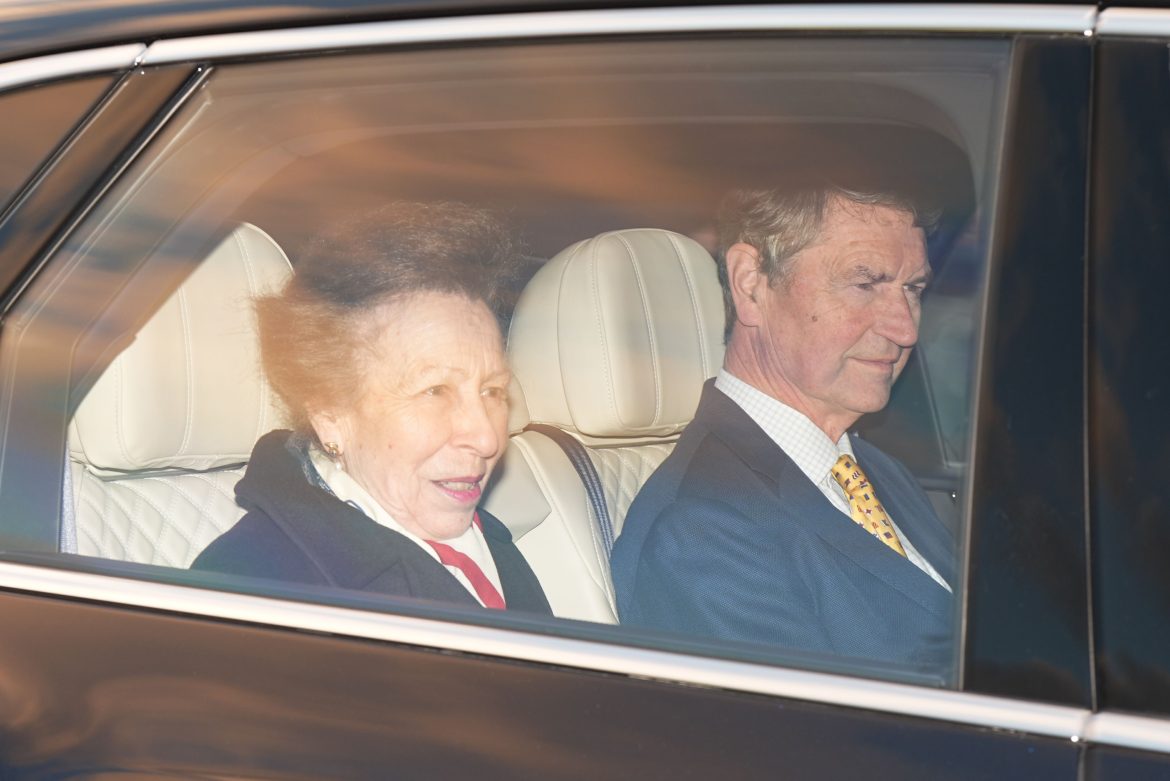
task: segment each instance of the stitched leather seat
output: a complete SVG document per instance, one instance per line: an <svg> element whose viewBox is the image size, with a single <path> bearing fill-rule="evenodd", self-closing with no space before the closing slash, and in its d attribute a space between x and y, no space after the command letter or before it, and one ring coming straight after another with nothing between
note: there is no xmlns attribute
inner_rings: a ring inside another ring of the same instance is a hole
<svg viewBox="0 0 1170 781"><path fill-rule="evenodd" d="M71 423L69 440L78 554L186 568L202 549L243 514L234 501L234 489L257 438L280 424L274 398L261 372L251 302L254 295L276 289L292 274L288 258L269 236L254 226L243 223L222 242L138 332L132 344L114 360L82 402Z"/></svg>
<svg viewBox="0 0 1170 781"><path fill-rule="evenodd" d="M523 400L513 399L513 431L519 431L525 418L567 431L583 443L600 476L616 535L636 492L667 455L696 409L703 381L715 374L722 361L723 303L713 261L701 245L686 237L660 229L612 231L573 245L549 261L529 282L518 302L510 328L508 351ZM485 503L490 511L510 526L518 545L536 572L557 616L607 622L617 622L607 553L582 481L559 446L542 434L529 431L514 433Z"/></svg>

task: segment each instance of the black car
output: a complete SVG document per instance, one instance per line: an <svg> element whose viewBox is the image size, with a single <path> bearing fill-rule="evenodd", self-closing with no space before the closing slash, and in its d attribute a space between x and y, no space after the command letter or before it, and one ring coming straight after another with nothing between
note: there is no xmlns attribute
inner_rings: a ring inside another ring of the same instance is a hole
<svg viewBox="0 0 1170 781"><path fill-rule="evenodd" d="M1170 9L1084 5L746 5L435 2L0 2L0 778L787 778L1126 779L1170 778L1170 404ZM731 189L761 187L812 171L856 170L913 190L938 208L919 345L886 410L861 419L858 433L906 463L961 542L953 663L942 673L620 626L607 551L637 490L672 448L722 354L722 302L710 257L718 202ZM250 301L287 280L320 225L389 201L459 201L499 212L524 243L527 266L512 279L508 348L516 377L510 445L483 505L504 522L542 584L556 619L188 569L197 554L242 516L233 494L257 437L283 423L258 363ZM693 248L681 266L648 255L629 267L565 252L583 242L637 235ZM562 449L531 421L555 425L582 443L601 477L603 496L590 495ZM623 399L622 415L600 411L600 398Z"/></svg>

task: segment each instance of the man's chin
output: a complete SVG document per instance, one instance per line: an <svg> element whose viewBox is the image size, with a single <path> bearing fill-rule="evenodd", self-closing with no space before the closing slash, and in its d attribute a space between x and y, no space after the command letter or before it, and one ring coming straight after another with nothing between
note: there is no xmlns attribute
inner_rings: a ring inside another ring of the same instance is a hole
<svg viewBox="0 0 1170 781"><path fill-rule="evenodd" d="M886 387L883 389L873 391L857 398L851 408L860 415L870 414L882 411L888 404L890 396L890 388Z"/></svg>

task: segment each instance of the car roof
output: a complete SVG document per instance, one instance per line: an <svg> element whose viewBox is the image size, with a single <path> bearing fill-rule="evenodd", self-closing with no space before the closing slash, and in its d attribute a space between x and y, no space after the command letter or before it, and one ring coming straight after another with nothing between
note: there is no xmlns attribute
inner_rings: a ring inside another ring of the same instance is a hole
<svg viewBox="0 0 1170 781"><path fill-rule="evenodd" d="M718 0L547 0L337 0L300 0L294 4L283 0L0 0L0 62L36 55L131 42L150 42L159 38L284 27L463 14L618 7L704 5L718 4ZM1114 4L1133 6L1166 6L1170 0L1139 0ZM1062 4L1059 0L1039 0L1043 3ZM736 5L750 4L741 0ZM1102 7L1114 3L1098 3Z"/></svg>
<svg viewBox="0 0 1170 781"><path fill-rule="evenodd" d="M294 4L284 0L0 0L0 61L98 46L135 42L150 42L159 38L284 27L357 22L375 20L504 10L508 11L607 5L599 2L513 2L506 5L490 0L299 0Z"/></svg>

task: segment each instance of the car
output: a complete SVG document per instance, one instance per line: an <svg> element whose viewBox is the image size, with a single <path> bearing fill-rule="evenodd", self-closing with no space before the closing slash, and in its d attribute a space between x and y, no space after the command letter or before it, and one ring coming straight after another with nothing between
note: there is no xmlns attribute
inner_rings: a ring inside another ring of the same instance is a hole
<svg viewBox="0 0 1170 781"><path fill-rule="evenodd" d="M204 0L0 3L0 618L0 774L5 778L708 778L1152 779L1170 777L1170 510L1168 420L1170 293L1170 11L1153 5L548 3ZM621 626L615 606L607 552L638 489L671 450L722 355L723 306L713 263L715 214L724 194L807 174L848 171L914 191L941 215L927 247L936 276L924 302L921 343L885 411L861 419L857 432L904 462L961 542L953 660L944 672ZM195 557L243 514L232 493L258 436L283 424L258 362L251 299L287 281L320 226L380 204L401 201L461 201L499 212L524 242L527 264L510 283L508 352L516 376L509 447L483 505L506 523L549 597L555 619L188 569ZM559 444L567 433L601 475L591 494Z"/></svg>

